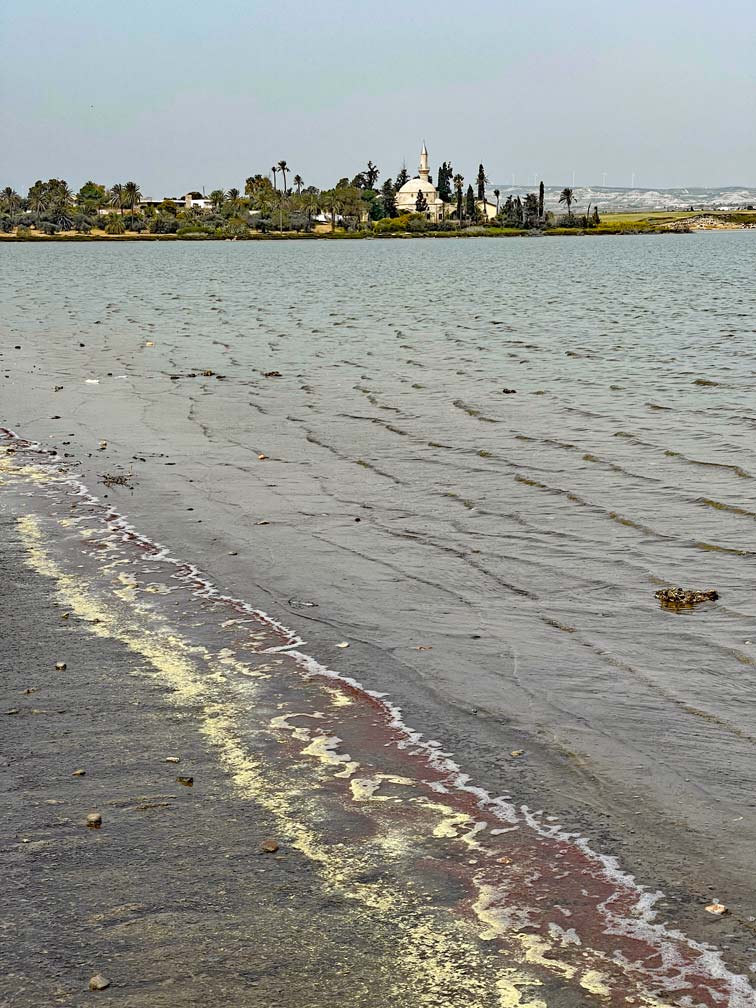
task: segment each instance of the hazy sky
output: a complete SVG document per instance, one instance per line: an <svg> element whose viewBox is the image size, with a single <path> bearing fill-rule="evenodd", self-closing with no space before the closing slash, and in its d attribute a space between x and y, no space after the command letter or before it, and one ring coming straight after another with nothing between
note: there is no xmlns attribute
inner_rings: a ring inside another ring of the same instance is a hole
<svg viewBox="0 0 756 1008"><path fill-rule="evenodd" d="M370 5L350 0L256 2L252 0L132 0L124 4L92 0L0 0L0 184L25 190L36 178L63 177L77 187L89 177L107 184L133 179L152 197L181 193L191 188L243 187L244 178L284 158L309 183L325 186L359 170L370 157L385 176L394 176L404 159L414 175L422 138L429 144L432 172L446 158L469 179L482 159L492 182L532 182L534 173L550 184L594 184L630 185L654 186L756 184L756 3L752 0L501 0L494 2L387 0Z"/></svg>

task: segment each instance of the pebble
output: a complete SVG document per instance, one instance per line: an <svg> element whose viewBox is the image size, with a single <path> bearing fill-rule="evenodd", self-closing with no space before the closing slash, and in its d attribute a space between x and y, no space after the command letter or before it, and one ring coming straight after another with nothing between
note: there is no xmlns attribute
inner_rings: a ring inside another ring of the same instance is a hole
<svg viewBox="0 0 756 1008"><path fill-rule="evenodd" d="M271 840L267 840L261 845L260 849L262 853L276 853L279 849L279 845L275 841Z"/></svg>
<svg viewBox="0 0 756 1008"><path fill-rule="evenodd" d="M176 777L176 781L185 786L189 787L193 786L193 776L180 776L182 775Z"/></svg>
<svg viewBox="0 0 756 1008"><path fill-rule="evenodd" d="M57 671L61 671L66 670L67 666L65 662L58 662L55 664L55 668Z"/></svg>
<svg viewBox="0 0 756 1008"><path fill-rule="evenodd" d="M100 974L97 974L89 979L89 989L93 991L98 991L107 989L110 985L110 980L106 977Z"/></svg>
<svg viewBox="0 0 756 1008"><path fill-rule="evenodd" d="M98 829L102 826L102 819L101 814L95 812L88 815L86 821L87 828Z"/></svg>
<svg viewBox="0 0 756 1008"><path fill-rule="evenodd" d="M164 761L167 763L177 764L180 763L180 758L175 756L169 756L171 757L166 757Z"/></svg>
<svg viewBox="0 0 756 1008"><path fill-rule="evenodd" d="M86 771L83 769L78 769L73 772L72 773L71 775L75 777L82 777L86 775Z"/></svg>

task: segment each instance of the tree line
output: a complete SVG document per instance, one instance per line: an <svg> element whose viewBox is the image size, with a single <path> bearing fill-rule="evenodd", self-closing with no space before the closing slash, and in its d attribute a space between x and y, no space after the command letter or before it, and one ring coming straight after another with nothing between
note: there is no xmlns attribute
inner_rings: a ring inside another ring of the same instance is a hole
<svg viewBox="0 0 756 1008"><path fill-rule="evenodd" d="M247 178L243 189L215 189L202 199L208 206L183 205L181 200L165 199L156 205L145 203L140 185L133 181L105 185L89 180L75 193L64 179L37 180L23 197L9 186L0 191L0 232L41 232L50 235L61 232L88 233L98 229L112 235L137 232L218 237L246 237L251 231L308 232L319 222L348 231L373 228L376 232L442 230L487 226L529 230L553 227L590 227L599 224L598 208L580 215L573 214L574 190L566 187L558 199L567 211L561 217L544 209L544 182L536 193L502 199L499 188L493 190L497 210L493 221L483 211L489 179L481 162L474 180L465 187L465 178L446 160L438 168L436 190L445 207L444 221L429 221L426 194L419 192L413 209L399 213L395 195L410 178L405 166L379 185L380 171L371 159L356 176L340 178L330 190L311 186L282 159L272 166L269 174L258 173Z"/></svg>

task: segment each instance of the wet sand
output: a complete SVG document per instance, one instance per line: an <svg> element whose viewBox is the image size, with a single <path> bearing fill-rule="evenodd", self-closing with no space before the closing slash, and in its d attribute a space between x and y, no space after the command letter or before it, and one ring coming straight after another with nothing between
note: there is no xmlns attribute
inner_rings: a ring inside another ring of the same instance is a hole
<svg viewBox="0 0 756 1008"><path fill-rule="evenodd" d="M410 1007L425 1002L410 969L398 962L397 921L375 915L325 882L313 861L297 849L271 810L240 790L199 731L195 708L177 702L168 683L152 680L129 647L109 636L94 636L87 618L65 606L51 581L28 570L26 548L14 516L0 518L0 559L3 597L2 704L2 916L5 935L0 954L0 1004L20 1008L97 1003L147 1008L267 1004L305 1008L336 1004L366 1007L376 1005L376 990L391 992L381 1003ZM106 975L111 987L93 996L87 987L95 974ZM219 701L228 714L241 700L229 687ZM97 810L103 818L100 830L86 828L86 816ZM337 833L343 823L334 804L330 829ZM177 782L177 775L193 777L191 788ZM447 988L455 1001L465 984ZM260 851L271 840L279 844L278 851ZM65 658L66 670L56 671L55 664Z"/></svg>
<svg viewBox="0 0 756 1008"><path fill-rule="evenodd" d="M164 342L156 331L100 311L102 318L78 319L72 327L13 337L22 350L3 350L5 419L22 433L56 446L87 482L153 539L167 544L175 555L197 564L223 589L271 612L307 641L307 651L334 669L388 695L402 708L406 721L440 742L481 788L542 812L620 861L648 890L663 889L658 915L698 940L718 945L732 968L746 973L754 959L752 736L709 696L684 698L691 711L681 711L678 681L632 683L638 666L615 666L615 693L606 681L578 677L581 648L587 664L596 662L596 632L585 633L580 621L607 619L605 638L631 646L633 621L650 619L621 593L622 610L573 611L561 580L544 615L561 626L533 633L530 611L541 608L553 553L508 556L492 578L489 531L467 505L464 486L445 505L477 525L464 547L445 514L417 521L418 512L390 439L403 445L408 467L428 465L415 440L408 442L402 402L372 381L363 397L365 434L348 446L337 431L338 424L354 438L360 420L326 426L306 412L308 374L291 374L296 364L274 344L252 364L213 335L187 358L181 338ZM488 460L459 440L460 429L497 432L484 419L503 420L494 403L449 396L459 468L468 483ZM328 349L332 381L324 395L343 413L351 410L346 391L361 380L349 370L348 352ZM530 494L553 495L554 478L530 473L518 485ZM673 645L696 650L695 623L684 616L673 625L684 633ZM715 896L731 906L731 916L716 920L702 909ZM102 485L104 473L134 473L133 488ZM569 500L553 505L569 532L568 507L580 506ZM541 459L570 448L566 437L562 448L540 444ZM450 421L437 433L425 418L428 436L450 439ZM661 625L655 643L675 656ZM690 757L701 758L711 773L707 781ZM570 673L558 682L560 649ZM518 418L523 438L541 436ZM652 597L654 585L643 572L643 590ZM623 730L613 736L612 710ZM284 378L264 378L277 365ZM479 560L470 545L487 545ZM520 603L522 589L538 597ZM752 669L741 662L744 684ZM670 540L669 556L682 547Z"/></svg>
<svg viewBox="0 0 756 1008"><path fill-rule="evenodd" d="M21 869L19 898L33 904L30 936L13 948L42 958L42 973L31 973L27 962L8 962L7 978L14 1005L50 996L71 1004L88 962L92 972L115 971L126 1004L155 1004L178 979L168 953L181 962L191 949L175 931L188 900L194 908L207 966L183 985L188 1004L217 979L223 992L246 986L248 1000L260 975L271 978L277 1004L328 1004L325 987L357 969L358 985L343 1002L486 1007L601 1005L749 1005L754 994L744 979L730 974L714 951L664 926L653 911L654 895L638 887L613 859L601 858L552 816L515 806L507 794L491 795L470 779L439 743L414 731L392 703L304 654L302 640L262 612L224 594L191 566L145 539L112 509L88 495L66 467L35 446L6 435L1 464L8 585L30 589L8 627L16 642L8 667L11 730L8 786L16 814L4 839L11 870ZM238 915L251 928L260 911L254 857L285 862L289 847L295 852L293 887L309 885L299 855L315 873L322 906L313 915L281 883L271 893L272 914L309 912L305 932L334 911L337 936L348 933L359 947L344 969L329 961L330 931L293 951L278 943L276 964L260 945L242 954L234 903L216 921L217 899L230 888L253 903ZM82 960L74 961L63 949L60 904L65 904ZM316 993L300 989L309 972L320 967L328 979ZM208 835L208 859L192 860L197 832ZM85 913L84 894L112 904L99 914ZM167 818L168 826L145 837L145 825ZM150 954L138 939L146 933L160 948ZM29 599L36 614L41 599L46 615L30 624ZM103 816L100 829L88 829L87 814ZM221 850L211 848L229 822ZM140 681L137 694L129 693L128 679ZM230 954L224 937L234 927ZM55 876L40 875L49 862Z"/></svg>

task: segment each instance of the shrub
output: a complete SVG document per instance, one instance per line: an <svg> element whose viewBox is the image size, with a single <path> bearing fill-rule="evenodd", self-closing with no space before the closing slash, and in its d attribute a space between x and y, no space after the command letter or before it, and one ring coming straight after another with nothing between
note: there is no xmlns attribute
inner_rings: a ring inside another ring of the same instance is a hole
<svg viewBox="0 0 756 1008"><path fill-rule="evenodd" d="M408 213L395 218L385 218L375 222L373 226L375 234L388 234L401 233L409 231L419 232L431 229L431 226L423 214Z"/></svg>
<svg viewBox="0 0 756 1008"><path fill-rule="evenodd" d="M149 229L151 233L158 234L175 234L178 230L179 225L175 215L160 212L149 222Z"/></svg>
<svg viewBox="0 0 756 1008"><path fill-rule="evenodd" d="M110 214L106 220L105 227L105 232L110 235L122 235L125 231L125 225L122 216L114 214Z"/></svg>
<svg viewBox="0 0 756 1008"><path fill-rule="evenodd" d="M235 238L245 238L249 237L249 229L244 221L237 219L232 219L220 230L220 234L224 237Z"/></svg>

